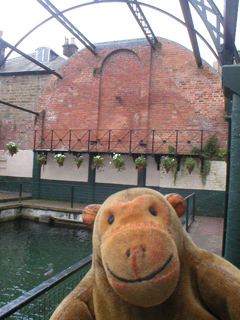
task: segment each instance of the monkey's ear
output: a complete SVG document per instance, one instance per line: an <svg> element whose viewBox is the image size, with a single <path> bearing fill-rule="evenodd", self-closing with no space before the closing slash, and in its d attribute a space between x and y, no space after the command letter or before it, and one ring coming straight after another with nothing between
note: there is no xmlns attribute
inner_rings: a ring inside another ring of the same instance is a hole
<svg viewBox="0 0 240 320"><path fill-rule="evenodd" d="M184 214L184 213L186 209L186 203L183 197L177 194L169 194L165 196L166 199L171 205L175 210L179 218L180 217Z"/></svg>
<svg viewBox="0 0 240 320"><path fill-rule="evenodd" d="M84 223L91 229L93 229L94 222L97 214L102 205L98 204L91 204L84 208L83 212L82 213L82 218Z"/></svg>

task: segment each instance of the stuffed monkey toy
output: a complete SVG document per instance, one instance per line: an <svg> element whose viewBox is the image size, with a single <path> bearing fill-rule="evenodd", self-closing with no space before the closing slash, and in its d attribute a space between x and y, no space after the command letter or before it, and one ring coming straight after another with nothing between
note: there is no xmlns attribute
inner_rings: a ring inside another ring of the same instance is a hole
<svg viewBox="0 0 240 320"><path fill-rule="evenodd" d="M240 270L222 258L195 246L184 229L179 218L184 212L186 207L184 199L180 196L175 194L164 196L158 192L147 188L134 188L119 192L111 196L101 205L86 208L85 215L91 213L88 219L88 226L94 223L93 232L93 257L91 269L79 284L63 301L52 315L51 320L217 320L240 320Z"/></svg>

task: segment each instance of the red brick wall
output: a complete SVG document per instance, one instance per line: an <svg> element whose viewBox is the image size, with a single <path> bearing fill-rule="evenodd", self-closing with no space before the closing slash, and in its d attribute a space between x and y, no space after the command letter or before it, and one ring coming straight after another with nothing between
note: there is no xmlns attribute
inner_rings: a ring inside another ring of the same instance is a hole
<svg viewBox="0 0 240 320"><path fill-rule="evenodd" d="M204 63L203 68L197 68L193 54L181 46L165 40L160 40L162 44L156 50L152 50L146 41L122 42L97 46L97 57L85 49L73 56L58 72L63 76L62 80L53 76L44 87L37 102L36 111L45 110L46 114L44 125L45 133L49 129L59 130L78 129L91 129L95 130L110 129L144 129L148 132L153 129L168 132L175 132L175 130L211 130L220 132L221 146L226 144L227 125L224 121L224 98L221 83L221 79L211 67ZM38 130L42 126L39 121ZM115 97L120 97L120 102Z"/></svg>

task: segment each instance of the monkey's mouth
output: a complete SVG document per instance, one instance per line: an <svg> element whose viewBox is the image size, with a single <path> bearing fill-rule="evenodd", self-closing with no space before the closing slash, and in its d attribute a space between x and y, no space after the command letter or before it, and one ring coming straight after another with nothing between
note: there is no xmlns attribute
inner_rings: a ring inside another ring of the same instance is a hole
<svg viewBox="0 0 240 320"><path fill-rule="evenodd" d="M162 266L158 269L152 273L146 276L147 277L140 278L134 279L136 280L122 278L114 274L109 267L107 263L107 269L112 276L116 279L122 282L129 283L133 283L146 281L150 280L165 269L171 261L173 257L173 254L171 254L169 258L166 261L163 266Z"/></svg>

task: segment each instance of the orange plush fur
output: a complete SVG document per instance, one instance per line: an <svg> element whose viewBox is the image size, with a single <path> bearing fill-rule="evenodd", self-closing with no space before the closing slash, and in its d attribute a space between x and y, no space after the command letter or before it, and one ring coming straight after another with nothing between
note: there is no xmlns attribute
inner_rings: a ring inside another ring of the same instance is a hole
<svg viewBox="0 0 240 320"><path fill-rule="evenodd" d="M95 218L93 233L93 259L91 269L75 290L66 297L53 314L50 320L146 320L212 320L216 319L229 320L240 320L240 271L227 261L209 252L197 248L182 227L179 217L185 211L185 203L182 197L178 195L169 195L165 197L159 193L147 188L136 188L119 192L109 197L100 208Z"/></svg>

